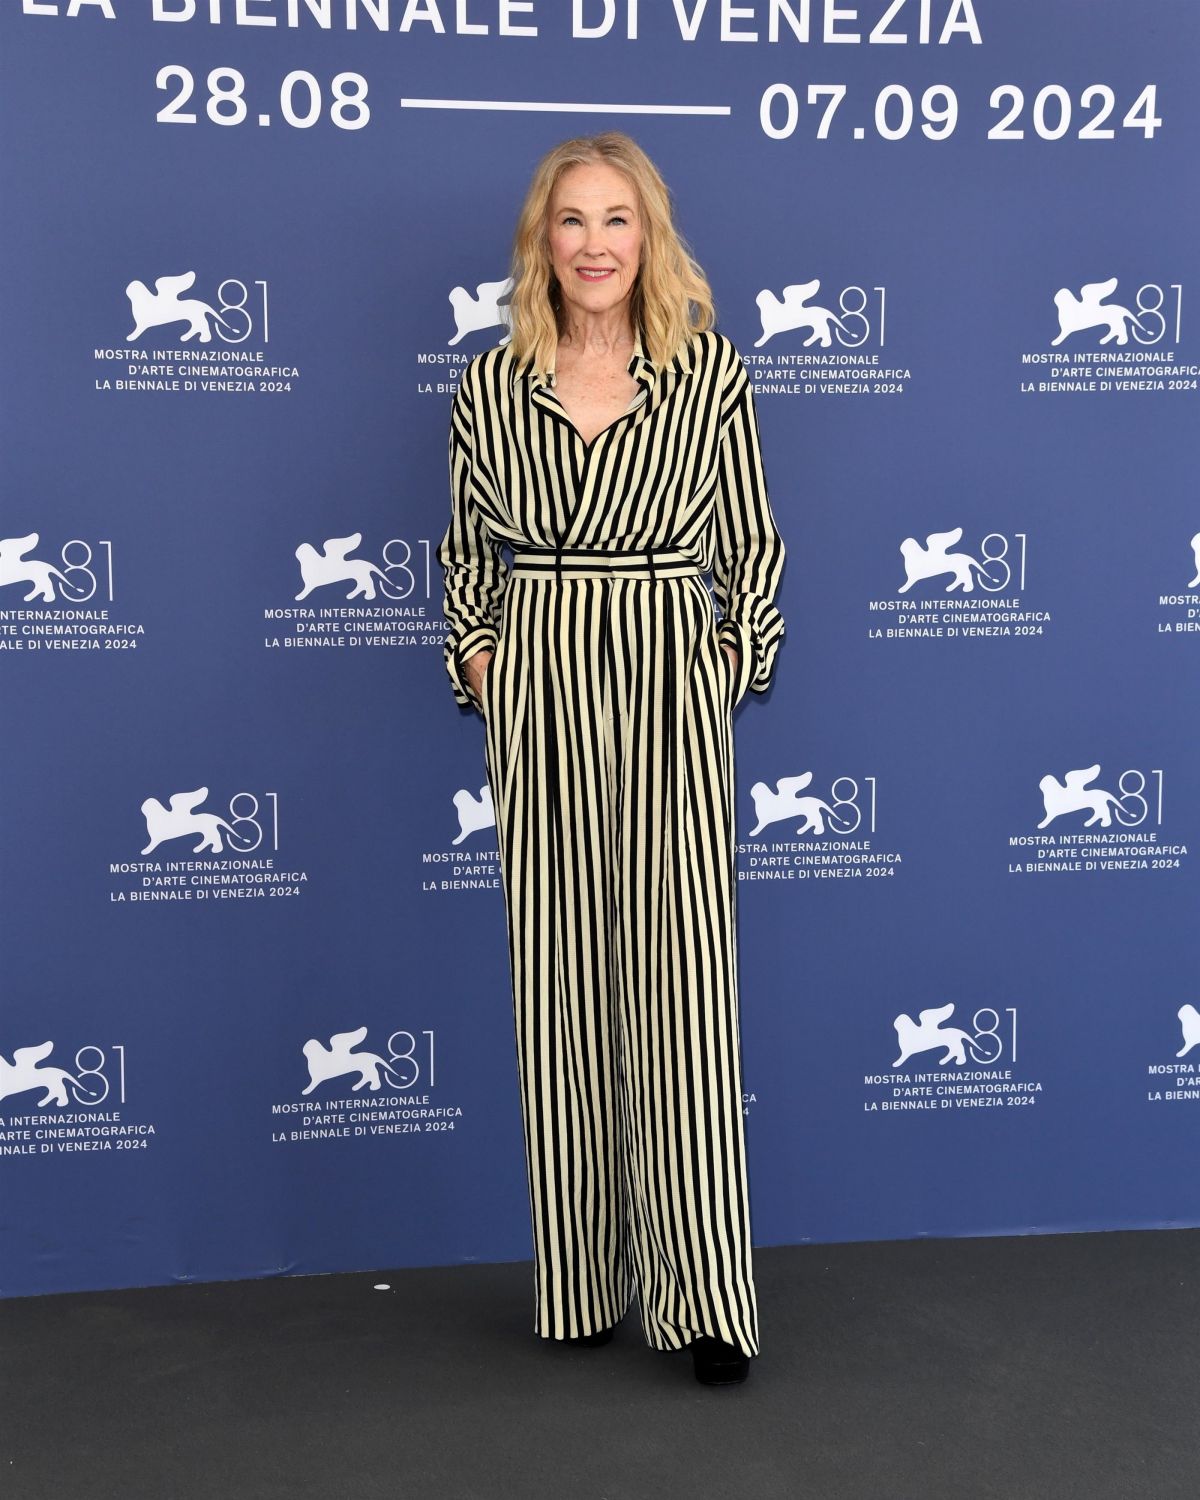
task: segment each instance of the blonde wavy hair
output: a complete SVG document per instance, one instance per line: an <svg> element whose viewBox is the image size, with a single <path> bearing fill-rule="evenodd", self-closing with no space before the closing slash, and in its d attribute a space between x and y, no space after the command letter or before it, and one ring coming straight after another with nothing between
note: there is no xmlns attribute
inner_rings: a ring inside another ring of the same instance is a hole
<svg viewBox="0 0 1200 1500"><path fill-rule="evenodd" d="M612 131L569 139L552 148L537 164L514 231L510 274L513 284L509 307L511 330L510 348L520 368L544 375L555 358L558 341L566 326L560 287L552 268L548 236L550 204L560 176L572 166L606 163L624 174L635 189L642 230L639 270L630 293L631 323L640 332L645 353L659 367L669 362L692 332L713 327L715 309L711 286L674 223L671 194L657 168L638 144L624 132Z"/></svg>

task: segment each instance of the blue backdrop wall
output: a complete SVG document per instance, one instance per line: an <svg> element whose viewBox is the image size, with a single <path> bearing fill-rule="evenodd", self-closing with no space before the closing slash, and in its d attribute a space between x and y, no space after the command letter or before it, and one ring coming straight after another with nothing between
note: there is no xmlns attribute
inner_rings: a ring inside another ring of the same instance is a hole
<svg viewBox="0 0 1200 1500"><path fill-rule="evenodd" d="M437 543L448 518L448 404L463 363L503 338L510 231L534 162L557 139L610 127L628 129L657 161L755 386L772 503L790 551L779 603L789 625L772 691L736 713L745 1099L757 1244L1199 1223L1200 995L1196 976L1200 607L1196 295L1199 11L1127 0L641 0L9 0L0 16L3 171L0 672L5 710L0 789L0 1291L4 1294L526 1257L529 1241L499 868L484 816L483 721L455 706L443 666Z"/></svg>

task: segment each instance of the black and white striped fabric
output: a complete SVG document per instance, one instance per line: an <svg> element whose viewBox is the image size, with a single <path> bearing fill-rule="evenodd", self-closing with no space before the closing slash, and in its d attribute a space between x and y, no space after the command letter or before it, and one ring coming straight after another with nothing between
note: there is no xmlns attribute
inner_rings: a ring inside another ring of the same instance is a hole
<svg viewBox="0 0 1200 1500"><path fill-rule="evenodd" d="M637 337L628 368L645 393L589 443L584 441L554 393L554 379L519 373L507 345L471 359L453 401L449 442L452 518L436 552L443 571L447 669L457 702L481 710L505 894L535 1253L536 1332L551 1339L585 1334L617 1323L637 1291L644 1335L653 1348L679 1348L706 1334L758 1353L741 1097L734 843L733 710L746 691L768 688L785 625L775 604L785 553L768 498L751 385L733 342L713 330L698 332L659 370ZM463 669L466 659L484 646L494 651L476 699ZM721 643L738 648L736 669Z"/></svg>

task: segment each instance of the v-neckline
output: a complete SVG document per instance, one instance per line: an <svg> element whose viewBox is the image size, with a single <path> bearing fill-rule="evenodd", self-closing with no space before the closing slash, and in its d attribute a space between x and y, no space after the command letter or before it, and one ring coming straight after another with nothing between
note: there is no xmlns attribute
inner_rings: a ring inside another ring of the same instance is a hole
<svg viewBox="0 0 1200 1500"><path fill-rule="evenodd" d="M551 387L546 391L552 398L563 417L584 447L585 455L590 455L591 450L601 437L626 418L635 414L649 399L649 382L645 381L640 374L636 378L640 394L644 392L640 400L636 396L631 398L624 410L611 422L601 429L590 439L585 439L556 392Z"/></svg>
<svg viewBox="0 0 1200 1500"><path fill-rule="evenodd" d="M635 405L636 396L617 417L598 432L590 440L584 438L555 390L556 369L550 373L551 379L539 384L543 395L551 400L554 409L570 429L573 435L583 447L585 460L590 459L592 450L601 439L629 417L635 417L648 406L654 382L645 367L645 353L640 330L635 327L633 337L633 350L626 367L628 373L633 365L635 372L634 377L638 385L645 393L643 399Z"/></svg>

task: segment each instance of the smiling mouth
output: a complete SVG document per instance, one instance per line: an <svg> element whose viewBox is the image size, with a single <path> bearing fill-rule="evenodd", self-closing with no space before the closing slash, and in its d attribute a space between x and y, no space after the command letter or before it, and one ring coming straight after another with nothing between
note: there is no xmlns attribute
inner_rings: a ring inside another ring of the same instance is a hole
<svg viewBox="0 0 1200 1500"><path fill-rule="evenodd" d="M595 268L597 269L579 267L576 272L586 280L595 281L600 281L605 279L614 273L614 268Z"/></svg>

